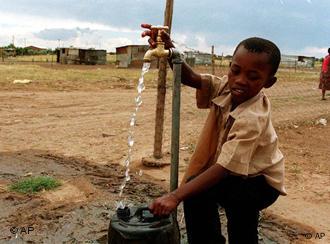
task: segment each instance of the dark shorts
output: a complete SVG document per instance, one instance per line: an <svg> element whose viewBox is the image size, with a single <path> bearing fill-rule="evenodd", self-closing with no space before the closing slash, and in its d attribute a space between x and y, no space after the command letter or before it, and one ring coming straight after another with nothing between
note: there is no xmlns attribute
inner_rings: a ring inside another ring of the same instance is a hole
<svg viewBox="0 0 330 244"><path fill-rule="evenodd" d="M259 211L269 206L275 202L280 193L267 183L264 176L259 176L251 178L244 178L237 176L228 176L218 184L208 190L193 196L184 202L184 208L188 240L190 244L201 243L208 244L221 243L225 243L225 239L222 235L221 230L221 225L218 210L219 205L224 208L227 216L227 228L229 243L242 244L258 243L258 225Z"/></svg>

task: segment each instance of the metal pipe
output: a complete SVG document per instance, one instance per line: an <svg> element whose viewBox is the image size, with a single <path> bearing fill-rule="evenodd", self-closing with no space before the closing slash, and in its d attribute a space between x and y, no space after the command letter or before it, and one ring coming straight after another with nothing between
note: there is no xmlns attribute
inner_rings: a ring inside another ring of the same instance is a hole
<svg viewBox="0 0 330 244"><path fill-rule="evenodd" d="M173 81L172 104L172 121L171 144L171 158L170 181L170 191L174 191L178 186L178 179L179 157L180 133L180 120L181 84L181 78L182 62L181 56L179 52L171 49L171 54L173 66L174 77ZM173 213L173 218L176 222L177 218L177 208Z"/></svg>
<svg viewBox="0 0 330 244"><path fill-rule="evenodd" d="M178 186L178 177L179 155L180 129L180 106L181 84L181 77L182 61L180 53L172 50L172 57L174 77L173 83L172 106L172 124L171 147L171 161L170 184L170 189L171 191L175 190Z"/></svg>

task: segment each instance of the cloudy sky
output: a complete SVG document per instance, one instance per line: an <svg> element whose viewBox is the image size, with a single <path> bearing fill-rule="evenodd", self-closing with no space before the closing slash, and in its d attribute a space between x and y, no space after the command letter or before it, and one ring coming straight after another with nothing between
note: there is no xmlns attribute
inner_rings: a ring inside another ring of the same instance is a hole
<svg viewBox="0 0 330 244"><path fill-rule="evenodd" d="M212 44L217 54L231 54L238 42L247 37L257 36L269 39L275 42L284 54L294 54L319 57L325 56L330 45L330 0L174 0L174 7L172 29L172 37L180 48L189 48L197 50L210 52ZM86 48L100 48L114 51L116 46L131 44L147 44L147 40L140 37L141 32L140 23L149 23L157 25L163 24L163 17L166 0L153 1L149 0L0 0L0 46L9 44L13 42L17 46L33 45L48 48L71 46Z"/></svg>

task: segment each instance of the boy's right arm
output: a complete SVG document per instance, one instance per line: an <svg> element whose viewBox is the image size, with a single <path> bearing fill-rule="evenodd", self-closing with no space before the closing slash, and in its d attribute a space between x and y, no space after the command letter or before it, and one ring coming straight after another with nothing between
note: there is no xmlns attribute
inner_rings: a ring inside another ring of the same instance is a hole
<svg viewBox="0 0 330 244"><path fill-rule="evenodd" d="M202 79L200 74L192 70L192 68L185 62L183 62L182 67L182 73L181 80L182 78L182 83L186 85L194 88L199 89L201 88ZM153 31L151 29L151 25L149 24L141 24L141 27L148 29L149 30L145 30L142 34L142 37L148 36L150 37L148 41L151 47L154 48L156 47L156 43L155 39L157 34ZM165 48L167 49L171 48L175 48L170 38L169 34L164 31L162 31L162 38L165 44ZM171 68L173 68L173 65L170 59L169 61L169 65L170 63Z"/></svg>
<svg viewBox="0 0 330 244"><path fill-rule="evenodd" d="M153 214L161 216L168 215L177 207L180 202L185 200L194 195L202 192L210 188L220 182L224 178L228 175L228 170L223 167L219 164L214 164L209 168L199 175L188 182L179 186L177 189L170 193L162 196L154 200L149 206L149 208Z"/></svg>

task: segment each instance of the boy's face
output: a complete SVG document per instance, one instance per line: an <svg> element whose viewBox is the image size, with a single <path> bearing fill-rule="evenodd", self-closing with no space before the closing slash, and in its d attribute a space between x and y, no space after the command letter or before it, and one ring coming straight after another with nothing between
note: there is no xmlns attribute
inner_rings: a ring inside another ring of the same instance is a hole
<svg viewBox="0 0 330 244"><path fill-rule="evenodd" d="M233 58L228 75L228 79L230 91L232 96L232 102L237 105L242 103L253 97L258 94L263 87L267 88L272 86L276 82L276 78L271 73L271 66L269 63L269 54L265 53L257 53L249 52L244 46L240 46L237 50L233 57Z"/></svg>

